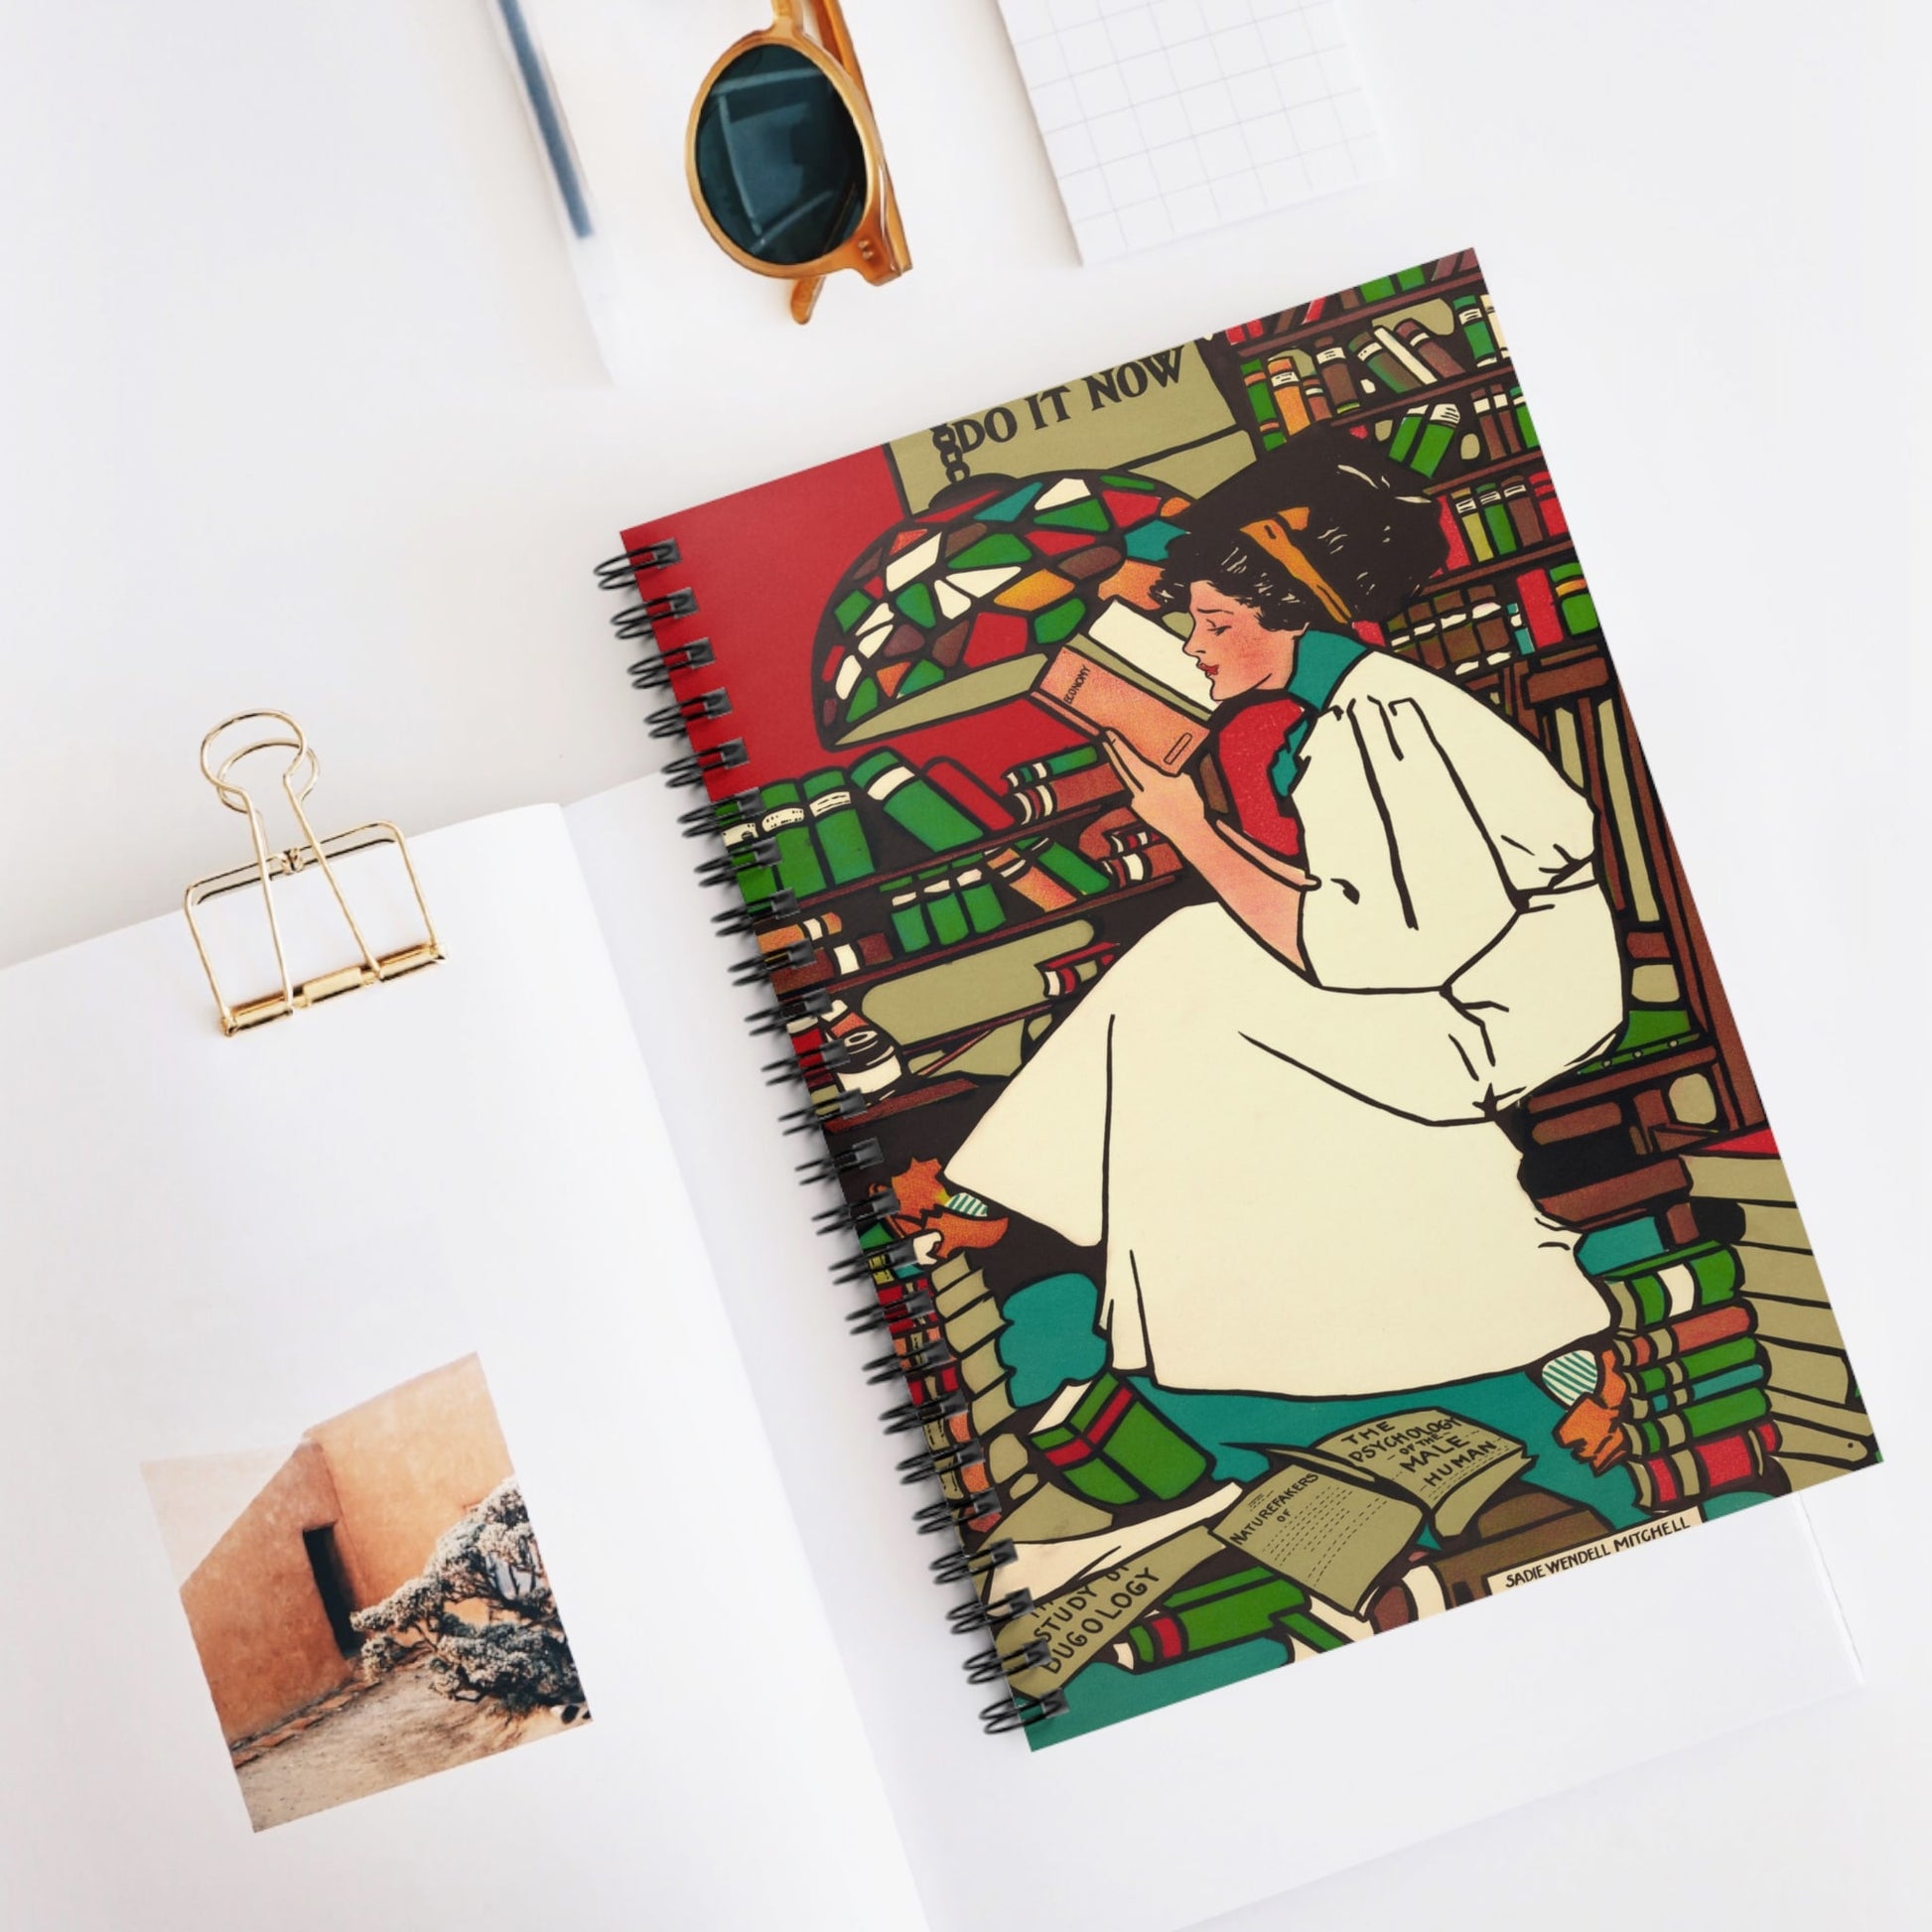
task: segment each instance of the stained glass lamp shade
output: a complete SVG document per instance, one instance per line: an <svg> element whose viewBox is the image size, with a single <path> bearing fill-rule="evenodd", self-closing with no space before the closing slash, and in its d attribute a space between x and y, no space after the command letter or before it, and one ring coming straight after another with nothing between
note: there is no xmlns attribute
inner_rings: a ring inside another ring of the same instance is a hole
<svg viewBox="0 0 1932 1932"><path fill-rule="evenodd" d="M842 747L982 710L1026 693L1040 676L1054 648L1088 624L1106 602L1118 598L1146 606L1187 500L1153 479L1112 473L1070 471L1025 480L985 479L884 533L848 570L823 612L814 647L816 714L822 744Z"/></svg>

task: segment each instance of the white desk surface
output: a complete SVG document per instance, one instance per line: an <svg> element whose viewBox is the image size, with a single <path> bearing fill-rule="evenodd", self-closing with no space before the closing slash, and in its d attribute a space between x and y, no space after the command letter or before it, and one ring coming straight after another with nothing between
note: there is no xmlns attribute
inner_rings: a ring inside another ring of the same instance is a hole
<svg viewBox="0 0 1932 1932"><path fill-rule="evenodd" d="M1100 269L1079 267L992 0L848 0L920 266L890 292L835 283L809 331L793 330L774 289L728 268L676 197L662 208L664 383L647 394L605 386L528 135L480 0L344 0L326 9L188 0L169 6L13 7L0 90L0 650L8 736L0 782L0 960L14 960L166 908L189 878L241 855L192 762L200 732L227 711L273 703L302 717L328 762L318 823L392 815L411 828L609 786L652 763L589 569L621 524L1460 244L1479 246L1891 1460L1810 1504L1869 1677L1865 1692L1432 1843L1226 1920L1251 1932L1408 1921L1508 1928L1620 1929L1634 1907L1713 1926L1921 1926L1932 1852L1922 1819L1932 1669L1918 1626L1928 1593L1925 1248L1911 1211L1924 1189L1921 796L1926 466L1921 9L1869 0L1825 10L1786 0L1353 0L1349 11L1396 164L1387 182ZM633 0L632 21L712 19L718 48L760 22L757 0ZM1640 1698L1553 1717L1550 1750L1588 1754L1593 1727L1643 1722ZM677 141L693 76L662 66L639 84L638 109Z"/></svg>

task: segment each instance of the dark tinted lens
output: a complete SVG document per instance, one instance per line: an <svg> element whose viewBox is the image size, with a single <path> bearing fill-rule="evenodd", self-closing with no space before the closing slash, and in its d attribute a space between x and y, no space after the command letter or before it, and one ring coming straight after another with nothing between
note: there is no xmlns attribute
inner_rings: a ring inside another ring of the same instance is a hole
<svg viewBox="0 0 1932 1932"><path fill-rule="evenodd" d="M696 162L700 192L720 229L744 252L773 265L796 265L822 257L850 237L864 210L867 163L858 130L831 81L809 58L789 48L765 43L745 53L722 72L701 105L696 136Z"/></svg>

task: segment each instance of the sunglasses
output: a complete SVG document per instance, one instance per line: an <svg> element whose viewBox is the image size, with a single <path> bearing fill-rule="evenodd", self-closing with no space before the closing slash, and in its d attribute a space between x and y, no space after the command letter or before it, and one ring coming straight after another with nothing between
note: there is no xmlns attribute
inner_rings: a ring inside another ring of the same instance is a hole
<svg viewBox="0 0 1932 1932"><path fill-rule="evenodd" d="M825 276L850 267L876 285L895 279L912 266L871 105L838 0L774 0L771 27L735 43L709 70L692 110L687 137L687 175L699 213L716 242L735 260L756 272L791 280L790 311L798 324L809 321Z"/></svg>

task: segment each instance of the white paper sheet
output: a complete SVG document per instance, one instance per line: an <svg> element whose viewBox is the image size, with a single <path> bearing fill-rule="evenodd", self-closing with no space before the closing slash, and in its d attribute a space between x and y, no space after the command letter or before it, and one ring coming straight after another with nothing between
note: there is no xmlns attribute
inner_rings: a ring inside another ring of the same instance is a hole
<svg viewBox="0 0 1932 1932"><path fill-rule="evenodd" d="M14 1661L0 1736L0 1921L39 1932L322 1932L357 1926L762 1927L800 1922L799 1899L823 1901L827 1922L901 1932L919 1912L887 1829L887 1806L804 1565L558 812L542 807L417 839L412 846L448 962L233 1039L223 1038L179 915L0 975L0 1429L9 1587L0 1591L0 1646ZM480 1353L595 1714L591 1725L260 1833L251 1832L140 1471L148 1459L263 1447L471 1350Z"/></svg>
<svg viewBox="0 0 1932 1932"><path fill-rule="evenodd" d="M781 1136L759 1066L775 1052L742 1024L757 998L727 984L731 946L708 935L723 895L698 888L688 870L707 848L675 836L672 797L650 778L571 807L567 814L763 1416L784 1449L784 1479L934 1929L957 1932L1007 1920L1166 1932L1566 1787L1594 1779L1856 1684L1859 1670L1799 1503L1775 1502L1298 1668L1274 1672L1032 1755L1019 1736L983 1737L959 1663L970 1647L944 1630L944 1609L960 1592L934 1589L924 1568L932 1547L904 1519L924 1493L899 1487L857 1368L863 1352L838 1317L855 1296L826 1279L834 1245L810 1232L811 1199L786 1183L787 1168L813 1148Z"/></svg>
<svg viewBox="0 0 1932 1932"><path fill-rule="evenodd" d="M1377 178L1389 171L1373 110L1349 45L1342 9L1334 0L1001 0L1001 8L1083 261L1104 261Z"/></svg>

